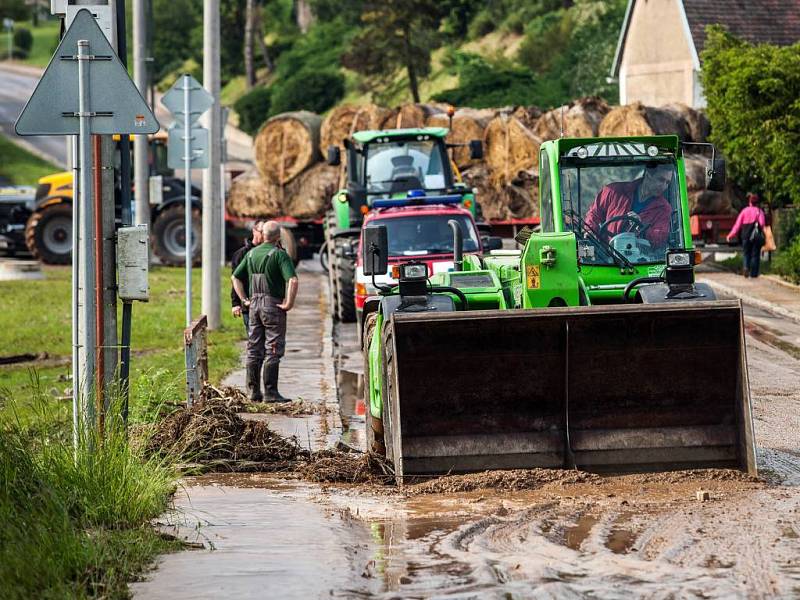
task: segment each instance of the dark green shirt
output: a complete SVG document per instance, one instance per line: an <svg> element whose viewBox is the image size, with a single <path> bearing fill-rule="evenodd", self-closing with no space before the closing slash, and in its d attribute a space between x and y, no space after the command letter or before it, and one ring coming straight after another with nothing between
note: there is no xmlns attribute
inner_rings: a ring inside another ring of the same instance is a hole
<svg viewBox="0 0 800 600"><path fill-rule="evenodd" d="M233 276L245 283L252 289L250 285L250 277L255 274L265 274L271 296L283 300L285 296L286 282L296 275L293 262L287 253L280 248L270 255L269 253L275 246L269 243L263 243L250 250L234 271Z"/></svg>

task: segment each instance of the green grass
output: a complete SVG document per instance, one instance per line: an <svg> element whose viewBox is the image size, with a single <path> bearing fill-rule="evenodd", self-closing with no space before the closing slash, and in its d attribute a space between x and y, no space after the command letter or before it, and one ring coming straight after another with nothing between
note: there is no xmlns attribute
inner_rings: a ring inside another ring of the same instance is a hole
<svg viewBox="0 0 800 600"><path fill-rule="evenodd" d="M0 173L0 182L6 181L12 185L30 185L35 186L39 178L48 175L61 171L61 169L21 148L13 143L4 135L0 134Z"/></svg>
<svg viewBox="0 0 800 600"><path fill-rule="evenodd" d="M53 20L41 21L36 28L29 22L16 23L15 27L23 27L30 30L33 36L33 45L30 53L28 57L24 59L14 61L23 64L38 67L46 67L50 60L56 48L59 39L60 21L56 19ZM3 28L3 32L0 36L0 57L6 59L8 44L8 35Z"/></svg>
<svg viewBox="0 0 800 600"><path fill-rule="evenodd" d="M48 358L35 364L0 366L0 422L8 416L8 398L32 398L34 390L43 389L50 398L46 406L48 420L66 423L71 417L71 401L59 400L72 385L68 380L71 353L70 284L71 271L69 267L44 267L45 280L36 281L0 282L0 345L2 355L47 352ZM133 309L131 383L131 412L133 420L145 420L153 415L153 407L165 402L178 402L184 398L184 353L183 349L184 301L184 269L153 267L150 274L151 298L149 303L134 303ZM243 340L242 320L231 317L226 293L230 285L230 271L225 268L222 275L222 328L209 334L209 367L211 380L216 382L238 365L240 353L237 343ZM193 272L193 300L194 314L200 314L201 270L196 268ZM20 418L27 422L37 417L27 401L19 402Z"/></svg>
<svg viewBox="0 0 800 600"><path fill-rule="evenodd" d="M87 434L76 452L59 427L30 429L13 420L8 420L0 425L0 590L2 598L80 598L89 597L128 598L127 584L159 554L180 547L175 543L166 542L147 524L166 510L175 487L176 474L165 461L146 457L127 441L121 430L111 420L101 444L95 435ZM40 406L46 404L46 398L37 392L35 399ZM39 416L46 423L46 413Z"/></svg>

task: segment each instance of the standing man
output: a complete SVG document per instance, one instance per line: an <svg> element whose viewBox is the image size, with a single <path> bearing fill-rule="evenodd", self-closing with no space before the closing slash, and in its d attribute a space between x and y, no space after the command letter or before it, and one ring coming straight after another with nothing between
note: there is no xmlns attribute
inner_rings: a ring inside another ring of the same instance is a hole
<svg viewBox="0 0 800 600"><path fill-rule="evenodd" d="M266 402L281 402L290 401L278 392L279 364L285 350L286 320L287 312L293 308L298 288L298 280L292 260L280 246L280 225L275 221L268 221L262 226L263 243L247 253L232 275L232 282L243 306L249 308L249 332L246 362L247 390L251 401L257 402L263 399L260 388L260 377L262 365ZM245 283L249 283L249 298L245 290Z"/></svg>
<svg viewBox="0 0 800 600"><path fill-rule="evenodd" d="M263 240L261 228L266 221L258 220L253 224L252 235L252 240L246 239L244 245L235 252L231 259L231 267L233 273L247 253L254 247L260 244ZM234 317L242 317L246 336L248 335L249 329L249 311L247 307L243 307L240 298L232 285L231 296L232 313ZM246 286L245 293L249 292Z"/></svg>

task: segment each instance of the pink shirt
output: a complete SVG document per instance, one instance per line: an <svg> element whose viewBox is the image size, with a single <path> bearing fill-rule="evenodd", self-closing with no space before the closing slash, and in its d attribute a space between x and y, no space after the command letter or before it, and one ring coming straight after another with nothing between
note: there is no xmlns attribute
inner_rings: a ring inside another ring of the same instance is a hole
<svg viewBox="0 0 800 600"><path fill-rule="evenodd" d="M742 226L751 224L757 221L762 228L766 225L764 211L757 206L750 205L742 210L739 214L735 223L727 238L730 239L734 238L739 232Z"/></svg>

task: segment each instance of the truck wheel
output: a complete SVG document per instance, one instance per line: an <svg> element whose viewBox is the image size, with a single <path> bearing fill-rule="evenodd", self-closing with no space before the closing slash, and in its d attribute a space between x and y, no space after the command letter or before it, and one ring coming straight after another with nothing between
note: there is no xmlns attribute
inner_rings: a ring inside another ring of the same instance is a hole
<svg viewBox="0 0 800 600"><path fill-rule="evenodd" d="M295 266L299 263L296 240L294 234L290 229L281 226L281 244L293 262Z"/></svg>
<svg viewBox="0 0 800 600"><path fill-rule="evenodd" d="M186 242L186 237L184 217L184 206L176 204L166 209L157 216L152 226L151 237L151 243L154 252L159 258L163 264L171 266L184 266L185 262ZM202 222L200 210L195 208L192 211L192 248L193 266L199 266L201 261Z"/></svg>
<svg viewBox="0 0 800 600"><path fill-rule="evenodd" d="M25 232L25 241L29 250L34 257L46 264L70 264L71 260L72 241L72 207L70 203L63 202L45 207L32 213L27 222Z"/></svg>
<svg viewBox="0 0 800 600"><path fill-rule="evenodd" d="M355 265L351 258L336 256L336 285L338 304L338 317L341 322L348 323L355 322L356 318L355 299Z"/></svg>

